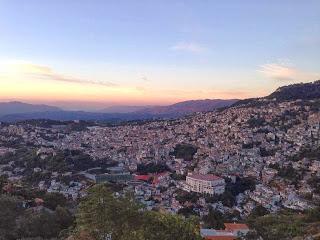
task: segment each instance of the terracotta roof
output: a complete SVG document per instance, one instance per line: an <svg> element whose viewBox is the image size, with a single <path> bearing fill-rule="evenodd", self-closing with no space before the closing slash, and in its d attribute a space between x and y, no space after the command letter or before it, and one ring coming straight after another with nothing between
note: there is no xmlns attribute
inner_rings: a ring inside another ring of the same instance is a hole
<svg viewBox="0 0 320 240"><path fill-rule="evenodd" d="M249 228L246 224L234 223L224 223L225 227L225 230L233 231L242 230L249 230Z"/></svg>
<svg viewBox="0 0 320 240"><path fill-rule="evenodd" d="M133 177L135 178L133 179L143 181L147 181L152 177L148 175L137 175Z"/></svg>
<svg viewBox="0 0 320 240"><path fill-rule="evenodd" d="M194 174L190 174L186 177L188 177L199 180L210 181L218 180L222 179L222 178L215 175L207 174L208 175Z"/></svg>

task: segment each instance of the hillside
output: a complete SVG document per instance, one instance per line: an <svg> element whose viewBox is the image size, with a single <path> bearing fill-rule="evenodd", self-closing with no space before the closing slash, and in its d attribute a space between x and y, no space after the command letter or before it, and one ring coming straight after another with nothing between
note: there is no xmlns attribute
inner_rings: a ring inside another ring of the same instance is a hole
<svg viewBox="0 0 320 240"><path fill-rule="evenodd" d="M237 99L230 99L226 100L218 99L207 99L203 100L195 100L180 102L172 105L166 106L161 106L149 108L139 111L136 112L139 113L157 115L165 115L180 116L193 113L196 112L206 112L215 110L215 109L229 106L234 103L238 101Z"/></svg>
<svg viewBox="0 0 320 240"><path fill-rule="evenodd" d="M317 81L306 83L293 84L285 86L280 87L275 91L269 95L264 97L258 98L252 98L241 100L231 105L232 107L241 106L259 106L264 105L270 101L274 101L281 102L285 101L304 100L315 100L320 99L320 80Z"/></svg>
<svg viewBox="0 0 320 240"><path fill-rule="evenodd" d="M317 81L308 83L306 83L294 84L278 88L275 92L274 92L265 98L270 99L276 99L279 101L298 100L296 99L309 100L319 98L320 98L320 80Z"/></svg>

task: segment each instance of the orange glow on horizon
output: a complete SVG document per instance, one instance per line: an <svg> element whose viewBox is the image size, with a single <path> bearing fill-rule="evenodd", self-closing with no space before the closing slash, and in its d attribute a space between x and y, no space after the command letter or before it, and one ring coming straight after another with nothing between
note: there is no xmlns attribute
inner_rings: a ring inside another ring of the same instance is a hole
<svg viewBox="0 0 320 240"><path fill-rule="evenodd" d="M208 99L221 99L242 98L252 97L251 93L244 91L237 91L226 89L205 90L201 89L168 89L155 86L138 87L133 85L118 85L110 83L94 81L88 81L77 77L64 75L56 72L52 69L48 67L24 62L16 62L8 64L0 64L0 101L5 99L40 103L47 102L73 102L112 103L118 105L165 105L187 100ZM254 92L259 96L264 95L264 93Z"/></svg>

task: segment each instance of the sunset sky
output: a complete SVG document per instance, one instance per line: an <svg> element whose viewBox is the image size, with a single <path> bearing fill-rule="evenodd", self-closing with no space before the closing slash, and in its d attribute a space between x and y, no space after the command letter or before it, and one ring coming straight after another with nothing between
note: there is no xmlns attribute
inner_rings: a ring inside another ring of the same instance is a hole
<svg viewBox="0 0 320 240"><path fill-rule="evenodd" d="M282 0L249 1L245 0L224 1L204 0L36 0L0 0L0 101L16 100L34 103L43 103L55 105L69 109L95 109L112 105L156 105L173 103L183 100L213 98L243 98L267 95L279 86L297 82L307 82L320 79L320 1Z"/></svg>

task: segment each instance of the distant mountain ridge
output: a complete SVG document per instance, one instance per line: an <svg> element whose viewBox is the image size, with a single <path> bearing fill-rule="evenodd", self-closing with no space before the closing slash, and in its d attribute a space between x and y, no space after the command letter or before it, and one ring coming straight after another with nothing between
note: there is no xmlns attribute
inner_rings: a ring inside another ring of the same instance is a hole
<svg viewBox="0 0 320 240"><path fill-rule="evenodd" d="M202 112L211 111L223 107L229 106L239 100L233 99L229 100L213 99L208 99L204 100L194 100L182 102L167 106L160 106L143 108L137 111L127 112L96 112L74 111L65 111L58 108L47 106L40 110L39 106L46 106L44 105L34 105L38 107L30 108L34 111L14 112L15 110L11 108L11 113L0 115L0 121L9 122L13 122L34 119L40 119L61 120L65 121L72 120L82 120L105 121L118 121L141 120L151 119L170 118L174 118L179 117L196 112Z"/></svg>
<svg viewBox="0 0 320 240"><path fill-rule="evenodd" d="M189 114L196 112L203 112L212 111L218 108L229 106L238 101L238 99L230 99L226 100L220 99L205 99L203 100L192 100L181 102L167 106L160 106L149 108L144 109L136 112L139 113L155 115L173 115L177 116Z"/></svg>
<svg viewBox="0 0 320 240"><path fill-rule="evenodd" d="M152 106L126 106L122 105L124 106L111 106L100 110L97 112L106 113L130 113L140 111L147 108L154 107Z"/></svg>
<svg viewBox="0 0 320 240"><path fill-rule="evenodd" d="M0 102L0 116L3 116L11 114L30 113L40 112L55 111L61 111L61 109L57 107L40 104L41 105L33 104L29 104L16 101L11 101L13 102Z"/></svg>
<svg viewBox="0 0 320 240"><path fill-rule="evenodd" d="M95 112L73 111L65 111L59 108L45 105L35 105L18 102L14 102L0 103L0 121L13 122L34 119L44 119L69 121L70 120L81 120L104 121L120 121L141 120L156 119L175 118L198 112L206 112L221 108L228 107L259 105L263 105L268 101L290 101L299 99L304 100L320 99L320 80L314 82L294 84L278 88L276 91L265 97L240 100L234 99L223 100L221 99L215 99L193 100L181 102L167 106L143 107L125 107L125 106L118 108L118 110L123 112L114 113L110 112ZM114 111L118 107L114 107L108 109Z"/></svg>

